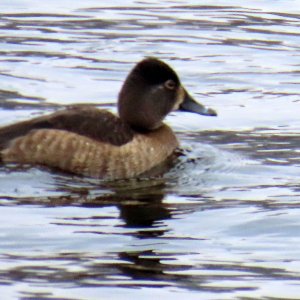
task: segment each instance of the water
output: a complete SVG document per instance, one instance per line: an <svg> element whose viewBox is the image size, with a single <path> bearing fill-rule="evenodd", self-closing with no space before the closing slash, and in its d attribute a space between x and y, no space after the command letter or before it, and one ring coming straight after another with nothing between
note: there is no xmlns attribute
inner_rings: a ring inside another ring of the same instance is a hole
<svg viewBox="0 0 300 300"><path fill-rule="evenodd" d="M0 126L46 113L71 103L91 103L114 111L119 88L128 72L136 62L146 56L155 56L171 64L179 74L185 86L197 99L218 111L218 118L207 118L185 113L173 113L167 120L181 140L186 156L163 178L106 184L90 179L69 176L37 168L0 168L0 283L1 299L152 299L157 296L167 299L300 299L300 189L299 95L300 5L296 0L274 1L192 1L124 1L120 4L109 1L38 1L2 0L0 4Z"/></svg>

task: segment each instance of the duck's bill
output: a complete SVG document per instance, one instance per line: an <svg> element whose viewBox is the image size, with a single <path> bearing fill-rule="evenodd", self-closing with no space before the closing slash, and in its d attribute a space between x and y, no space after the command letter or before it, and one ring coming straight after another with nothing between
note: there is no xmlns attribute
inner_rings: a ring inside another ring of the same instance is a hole
<svg viewBox="0 0 300 300"><path fill-rule="evenodd" d="M185 96L184 100L181 104L179 108L179 110L196 113L199 114L207 116L217 116L217 112L214 110L210 108L208 108L201 104L197 102L185 91Z"/></svg>

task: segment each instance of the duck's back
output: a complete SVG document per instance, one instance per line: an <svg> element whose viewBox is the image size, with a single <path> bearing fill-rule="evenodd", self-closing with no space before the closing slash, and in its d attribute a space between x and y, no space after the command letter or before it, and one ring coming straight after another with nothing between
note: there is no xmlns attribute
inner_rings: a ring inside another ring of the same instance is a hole
<svg viewBox="0 0 300 300"><path fill-rule="evenodd" d="M77 107L45 116L11 125L0 129L0 140L1 158L3 162L9 162L35 165L39 164L82 175L106 179L114 179L134 177L158 165L168 157L178 145L176 138L170 128L165 125L158 129L147 134L141 134L133 130L119 118L107 111L94 108Z"/></svg>
<svg viewBox="0 0 300 300"><path fill-rule="evenodd" d="M1 128L0 129L0 149L5 148L6 144L15 138L23 136L33 130L48 129L63 130L86 136L101 142L109 143L113 145L119 146L128 142L133 139L134 131L129 126L120 119L108 111L86 106L74 106L68 109L56 112L52 114L21 122Z"/></svg>

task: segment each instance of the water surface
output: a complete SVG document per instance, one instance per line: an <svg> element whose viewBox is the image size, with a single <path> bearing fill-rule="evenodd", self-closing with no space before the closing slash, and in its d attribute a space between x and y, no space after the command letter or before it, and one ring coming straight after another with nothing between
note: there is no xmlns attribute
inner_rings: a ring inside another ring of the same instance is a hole
<svg viewBox="0 0 300 300"><path fill-rule="evenodd" d="M187 113L175 113L166 119L176 132L186 154L177 165L162 178L105 184L95 180L55 173L39 168L0 168L0 289L3 299L130 299L152 299L157 295L169 299L300 299L300 197L299 96L300 4L296 1L202 1L200 6L199 1L124 1L120 4L109 1L39 1L1 0L0 8L0 126L50 112L69 104L89 103L115 111L118 92L126 75L136 62L146 56L154 56L164 60L175 68L187 89L200 101L218 111L218 118L207 118Z"/></svg>

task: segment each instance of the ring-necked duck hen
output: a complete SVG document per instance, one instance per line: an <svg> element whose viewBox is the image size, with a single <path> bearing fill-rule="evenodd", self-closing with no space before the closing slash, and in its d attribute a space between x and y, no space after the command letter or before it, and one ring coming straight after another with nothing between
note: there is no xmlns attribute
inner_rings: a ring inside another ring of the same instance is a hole
<svg viewBox="0 0 300 300"><path fill-rule="evenodd" d="M110 180L121 179L136 177L156 167L168 159L179 145L175 135L169 127L162 122L166 115L172 111L179 110L187 111L210 116L215 116L216 112L195 101L187 92L181 84L177 74L165 63L155 58L146 58L137 64L128 75L119 94L118 105L119 117L107 111L87 106L74 107L30 120L7 126L0 129L0 150L2 162L36 165L42 165L81 175Z"/></svg>

